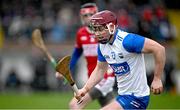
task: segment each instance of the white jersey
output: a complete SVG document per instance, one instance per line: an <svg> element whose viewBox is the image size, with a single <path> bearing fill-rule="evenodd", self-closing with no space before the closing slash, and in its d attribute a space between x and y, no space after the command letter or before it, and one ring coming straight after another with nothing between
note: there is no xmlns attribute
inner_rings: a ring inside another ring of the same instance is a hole
<svg viewBox="0 0 180 110"><path fill-rule="evenodd" d="M141 97L149 95L150 93L149 86L148 88L147 82L145 66L144 58L144 54L141 53L141 51L144 45L144 42L145 38L141 36L134 34L125 32L118 29L117 28L116 34L115 32L113 43L111 44L99 44L98 47L98 61L103 62L103 61L107 61L108 63L112 68L113 69L117 79L118 87L118 94L121 95L133 95L139 97Z"/></svg>

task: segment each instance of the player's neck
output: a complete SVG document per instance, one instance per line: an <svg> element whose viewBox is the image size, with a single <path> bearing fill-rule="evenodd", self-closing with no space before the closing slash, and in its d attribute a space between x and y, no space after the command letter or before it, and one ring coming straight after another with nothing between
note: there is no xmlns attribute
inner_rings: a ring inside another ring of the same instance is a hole
<svg viewBox="0 0 180 110"><path fill-rule="evenodd" d="M113 34L111 35L110 36L109 44L112 44L113 43L114 35Z"/></svg>
<svg viewBox="0 0 180 110"><path fill-rule="evenodd" d="M89 26L87 26L85 27L89 34L90 32L92 35L92 31L87 27Z"/></svg>

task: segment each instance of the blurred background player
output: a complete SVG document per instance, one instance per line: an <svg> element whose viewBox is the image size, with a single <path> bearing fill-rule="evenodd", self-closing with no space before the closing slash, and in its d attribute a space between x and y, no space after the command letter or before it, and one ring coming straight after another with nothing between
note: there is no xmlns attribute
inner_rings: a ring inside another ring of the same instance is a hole
<svg viewBox="0 0 180 110"><path fill-rule="evenodd" d="M74 73L73 70L75 66L75 65L82 54L84 55L87 62L88 76L89 78L97 63L97 49L98 45L96 39L95 41L94 35L91 31L89 27L89 21L91 16L97 12L98 12L98 9L95 3L87 3L83 5L82 4L80 11L80 15L83 26L77 31L76 39L76 43L75 48L73 52L71 61L70 66L72 73ZM77 104L77 100L74 98L70 101L69 106L72 109L79 109L84 108L87 104L93 100L97 99L102 107L110 102L113 98L113 87L115 80L113 71L109 66L107 73L105 73L104 77L99 84L97 84L94 88L90 90L88 94L83 98L83 102L81 104ZM55 75L58 77L58 74Z"/></svg>

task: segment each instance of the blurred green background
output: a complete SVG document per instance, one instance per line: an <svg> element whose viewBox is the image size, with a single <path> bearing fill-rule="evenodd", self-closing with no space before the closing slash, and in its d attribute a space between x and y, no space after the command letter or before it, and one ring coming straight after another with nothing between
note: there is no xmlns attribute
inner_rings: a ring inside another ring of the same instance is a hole
<svg viewBox="0 0 180 110"><path fill-rule="evenodd" d="M3 109L68 109L68 103L72 97L73 96L71 92L59 92L61 93L55 92L39 92L27 94L22 94L16 93L12 92L14 93L5 93L0 95L0 108ZM148 109L179 109L180 107L180 96L172 94L165 93L161 95L151 95L149 104ZM97 101L94 101L87 106L86 109L97 109L100 107Z"/></svg>

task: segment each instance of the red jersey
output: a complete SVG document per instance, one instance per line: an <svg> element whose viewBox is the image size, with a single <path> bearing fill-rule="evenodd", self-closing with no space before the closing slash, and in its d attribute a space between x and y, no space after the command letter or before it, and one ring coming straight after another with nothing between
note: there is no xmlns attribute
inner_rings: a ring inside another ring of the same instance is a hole
<svg viewBox="0 0 180 110"><path fill-rule="evenodd" d="M87 62L88 76L89 77L95 68L97 63L97 51L98 45L97 41L94 36L94 35L89 32L87 28L88 27L83 26L85 27L82 27L78 30L76 38L76 48L81 48L83 51L83 55L84 55ZM107 72L104 76L106 79L109 76L114 76L113 72L108 72L108 75Z"/></svg>

